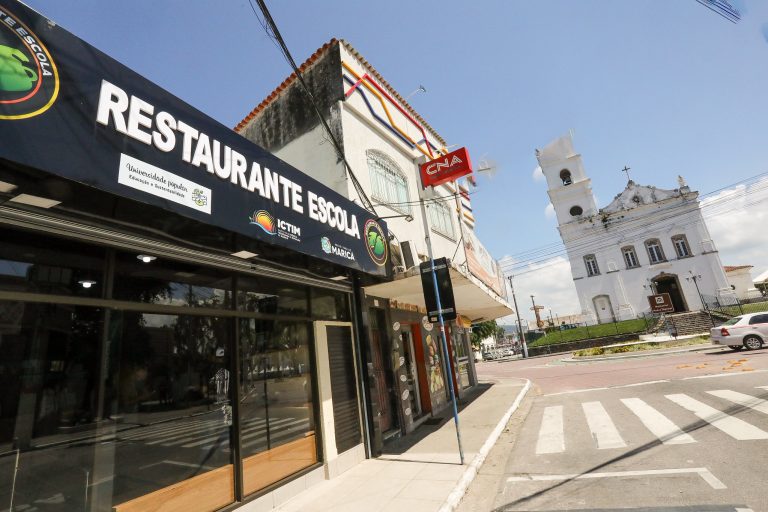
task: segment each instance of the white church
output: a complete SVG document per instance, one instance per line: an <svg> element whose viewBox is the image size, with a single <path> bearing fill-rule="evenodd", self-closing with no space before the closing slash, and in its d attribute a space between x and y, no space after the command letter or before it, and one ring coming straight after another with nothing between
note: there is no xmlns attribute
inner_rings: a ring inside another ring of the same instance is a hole
<svg viewBox="0 0 768 512"><path fill-rule="evenodd" d="M590 324L632 319L650 311L648 296L668 292L676 312L702 310L702 297L733 296L716 248L702 216L697 192L691 190L679 176L679 188L669 190L638 184L629 179L625 189L607 206L598 208L580 155L574 151L572 138L567 134L535 153L546 178L550 200L555 210L560 234L566 249L584 320Z"/></svg>

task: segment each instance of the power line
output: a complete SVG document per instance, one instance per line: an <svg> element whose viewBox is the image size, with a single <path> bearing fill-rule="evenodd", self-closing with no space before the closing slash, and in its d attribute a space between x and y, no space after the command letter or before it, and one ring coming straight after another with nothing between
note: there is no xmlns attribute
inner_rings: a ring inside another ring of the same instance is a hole
<svg viewBox="0 0 768 512"><path fill-rule="evenodd" d="M281 52L293 71L302 87L307 95L314 110L323 127L336 151L338 157L344 164L348 174L359 197L366 209L378 216L374 207L357 178L345 156L344 152L327 122L323 116L317 103L311 91L290 52L281 34L264 1L265 0L255 0L264 17L264 23L259 19L260 23L265 30L268 36L272 38L277 44ZM259 17L250 0L248 1L257 18Z"/></svg>
<svg viewBox="0 0 768 512"><path fill-rule="evenodd" d="M729 203L760 192L768 187L768 182L761 183L759 187L748 190L738 191L701 206L702 214L706 219L711 219L732 211ZM544 252L539 252L537 258L515 261L506 267L502 266L505 273L513 272L518 269L549 261L569 251L560 243L560 249ZM637 219L632 222L646 222L641 226L634 226L628 229L624 229L611 233L623 236L629 234L636 235L644 231L650 231L659 223L674 217L681 218L679 214L672 212L648 223L648 219ZM609 243L591 241L568 247L571 252L578 252L597 251L615 246L615 242ZM756 204L764 203L764 198L758 198L743 205L740 210ZM685 226L702 222L698 217L688 222L678 222L678 226ZM683 214L683 217L698 213L698 209ZM532 269L524 273L526 273L550 266L546 265L536 269ZM576 239L593 238L590 234ZM716 192L730 187L724 187Z"/></svg>
<svg viewBox="0 0 768 512"><path fill-rule="evenodd" d="M705 200L727 189L732 189L741 185L752 183L753 187L749 192L744 191L732 190L733 193L714 200L701 206L702 210L709 211L717 211L719 206L736 199L747 193L756 193L768 187L768 182L761 182L760 179L768 175L768 173L763 173L701 195L699 200ZM542 246L511 255L510 258L520 261L524 261L531 260L537 257L549 255L563 251L563 246L562 242L555 242ZM623 225L621 229L611 232L614 234L625 235L638 228L637 224L648 223L647 219L643 218L639 218L628 221ZM592 233L588 233L569 240L570 243L581 240L588 239L593 239ZM658 218L655 221L665 220L671 217L678 216L674 211L670 215ZM582 244L577 244L570 246L574 249L578 249ZM586 244L587 247L595 243L590 242ZM674 209L676 205L672 205L669 209ZM522 256L528 256L525 258L519 258ZM757 188L753 186L759 184ZM737 197L732 197L735 193Z"/></svg>

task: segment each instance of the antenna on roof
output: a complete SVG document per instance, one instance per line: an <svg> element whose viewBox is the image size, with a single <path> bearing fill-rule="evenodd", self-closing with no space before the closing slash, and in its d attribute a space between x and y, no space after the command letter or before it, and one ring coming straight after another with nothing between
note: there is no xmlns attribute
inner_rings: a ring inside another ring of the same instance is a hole
<svg viewBox="0 0 768 512"><path fill-rule="evenodd" d="M406 101L411 97L420 92L425 93L427 92L426 88L422 85L420 85L417 89L410 93L406 96L405 101Z"/></svg>

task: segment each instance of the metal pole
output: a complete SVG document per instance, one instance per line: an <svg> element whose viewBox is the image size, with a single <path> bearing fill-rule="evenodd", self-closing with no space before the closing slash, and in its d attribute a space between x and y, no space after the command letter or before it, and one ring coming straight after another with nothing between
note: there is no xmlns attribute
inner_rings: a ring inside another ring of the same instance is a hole
<svg viewBox="0 0 768 512"><path fill-rule="evenodd" d="M455 391L453 384L453 376L449 359L450 355L448 349L441 303L437 278L435 267L429 226L426 214L426 209L423 198L423 194L420 194L420 205L425 232L425 240L427 244L428 254L430 261L433 284L440 327L440 331L441 339L445 361L446 375L448 382L452 405L461 465L464 465L464 454L462 444Z"/></svg>
<svg viewBox="0 0 768 512"><path fill-rule="evenodd" d="M698 286L697 280L701 276L693 275L691 276L703 307L709 317L711 323L713 327L715 327L715 323L710 311L705 302Z"/></svg>
<svg viewBox="0 0 768 512"><path fill-rule="evenodd" d="M516 301L516 297L513 284L513 275L508 277L512 293L514 306L517 318L518 328L518 332L521 339L523 357L528 359L528 350L524 332L523 333L522 326L519 311Z"/></svg>

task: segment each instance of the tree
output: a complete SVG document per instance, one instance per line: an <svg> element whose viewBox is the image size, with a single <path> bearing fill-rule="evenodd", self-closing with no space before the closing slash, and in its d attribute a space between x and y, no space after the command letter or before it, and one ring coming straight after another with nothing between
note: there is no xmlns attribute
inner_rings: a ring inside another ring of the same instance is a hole
<svg viewBox="0 0 768 512"><path fill-rule="evenodd" d="M497 325L495 320L491 320L485 322L479 323L472 326L471 342L473 349L477 351L481 349L481 341L489 337L496 338L499 327Z"/></svg>

